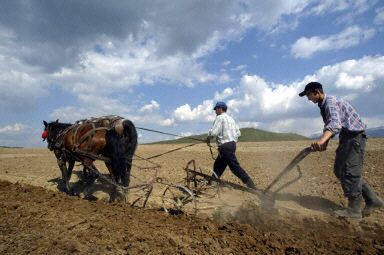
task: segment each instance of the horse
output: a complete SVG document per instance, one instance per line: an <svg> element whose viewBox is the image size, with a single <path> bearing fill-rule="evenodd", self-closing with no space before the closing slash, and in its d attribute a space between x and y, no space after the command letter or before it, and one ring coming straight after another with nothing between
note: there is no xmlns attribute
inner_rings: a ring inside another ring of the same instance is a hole
<svg viewBox="0 0 384 255"><path fill-rule="evenodd" d="M97 158L104 161L111 175L112 183L117 188L119 184L126 188L129 186L132 163L133 156L137 147L137 132L135 126L130 120L117 116L103 116L103 117L80 120L73 124L69 123L61 123L57 120L49 123L43 120L44 128L42 135L43 141L47 140L48 149L54 152L65 184L65 192L73 195L70 184L70 180L73 168L76 161L81 162L84 167L84 173L87 178L85 185L88 189L98 177L102 177L93 163Z"/></svg>

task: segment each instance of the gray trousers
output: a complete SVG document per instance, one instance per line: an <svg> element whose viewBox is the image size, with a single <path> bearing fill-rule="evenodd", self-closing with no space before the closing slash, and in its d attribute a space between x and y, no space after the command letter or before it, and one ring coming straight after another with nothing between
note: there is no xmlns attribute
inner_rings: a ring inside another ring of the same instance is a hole
<svg viewBox="0 0 384 255"><path fill-rule="evenodd" d="M342 130L339 136L339 145L336 151L336 155L334 167L334 172L336 176L340 181L345 196L352 199L360 199L361 195L369 204L376 197L375 193L368 183L362 179L364 156L367 138L365 132L355 133L344 130Z"/></svg>

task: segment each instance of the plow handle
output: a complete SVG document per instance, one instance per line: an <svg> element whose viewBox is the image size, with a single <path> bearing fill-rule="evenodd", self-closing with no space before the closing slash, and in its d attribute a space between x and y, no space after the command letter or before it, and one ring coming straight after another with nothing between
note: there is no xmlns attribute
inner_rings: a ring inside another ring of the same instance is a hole
<svg viewBox="0 0 384 255"><path fill-rule="evenodd" d="M283 175L284 175L291 170L302 160L310 153L314 151L313 150L311 147L308 147L304 149L289 163L289 165L285 167L273 181L268 186L263 192L264 193L268 192L272 187L274 185L281 179Z"/></svg>

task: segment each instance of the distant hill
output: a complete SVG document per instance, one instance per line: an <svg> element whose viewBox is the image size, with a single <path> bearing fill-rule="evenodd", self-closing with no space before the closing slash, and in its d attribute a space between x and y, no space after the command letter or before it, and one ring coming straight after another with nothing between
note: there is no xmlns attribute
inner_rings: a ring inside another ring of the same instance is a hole
<svg viewBox="0 0 384 255"><path fill-rule="evenodd" d="M384 126L380 127L372 128L366 130L367 135L370 137L384 137Z"/></svg>
<svg viewBox="0 0 384 255"><path fill-rule="evenodd" d="M13 146L14 147L10 146L0 146L0 148L14 149L19 149L24 147L19 147L15 146L17 147Z"/></svg>
<svg viewBox="0 0 384 255"><path fill-rule="evenodd" d="M240 142L266 141L288 141L303 140L307 140L307 137L292 133L278 133L266 131L258 129L250 128L241 128L241 136L239 139ZM194 143L194 142L198 143L198 141L190 139L189 138L201 139L205 139L207 137L207 133L191 136L187 138L182 138L178 139L155 142L157 144L169 144L190 143Z"/></svg>
<svg viewBox="0 0 384 255"><path fill-rule="evenodd" d="M370 128L366 130L366 135L367 133L368 137L384 137L384 126L380 127L372 128ZM317 134L313 134L309 137L312 139L317 139L321 137L322 133L315 133ZM337 138L338 136L334 137Z"/></svg>

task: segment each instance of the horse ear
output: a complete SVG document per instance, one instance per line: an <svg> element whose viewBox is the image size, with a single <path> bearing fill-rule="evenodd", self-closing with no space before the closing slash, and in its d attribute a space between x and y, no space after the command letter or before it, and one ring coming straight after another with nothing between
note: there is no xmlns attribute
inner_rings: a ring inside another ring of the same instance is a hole
<svg viewBox="0 0 384 255"><path fill-rule="evenodd" d="M56 122L57 124L59 121L59 119L57 119Z"/></svg>
<svg viewBox="0 0 384 255"><path fill-rule="evenodd" d="M49 124L44 120L43 119L43 123L45 127Z"/></svg>

